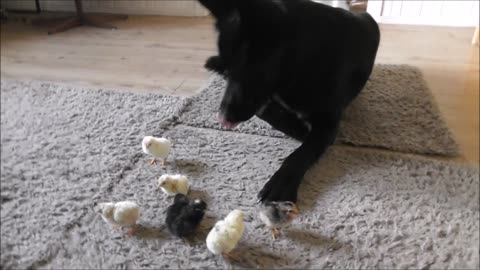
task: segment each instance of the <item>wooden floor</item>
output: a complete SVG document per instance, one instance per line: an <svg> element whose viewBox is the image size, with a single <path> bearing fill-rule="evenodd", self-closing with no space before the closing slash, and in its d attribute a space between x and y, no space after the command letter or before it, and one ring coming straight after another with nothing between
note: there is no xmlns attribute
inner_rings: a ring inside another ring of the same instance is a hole
<svg viewBox="0 0 480 270"><path fill-rule="evenodd" d="M45 28L35 27L29 24L14 22L1 23L1 77L34 79L66 82L84 86L90 86L133 91L162 93L186 96L196 92L210 75L202 67L206 58L215 53L215 35L210 18L188 18L141 16L132 16L126 21L114 23L120 28L114 31L82 27L63 33L51 36L46 35ZM464 155L458 160L479 164L479 48L471 45L474 28L458 28L415 26L381 25L382 39L376 63L410 64L418 67L422 70L442 112L461 145Z"/></svg>

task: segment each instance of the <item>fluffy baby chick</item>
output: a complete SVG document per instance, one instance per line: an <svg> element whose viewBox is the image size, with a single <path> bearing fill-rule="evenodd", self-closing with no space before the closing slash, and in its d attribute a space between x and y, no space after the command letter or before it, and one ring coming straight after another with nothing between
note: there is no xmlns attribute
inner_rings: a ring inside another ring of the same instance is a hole
<svg viewBox="0 0 480 270"><path fill-rule="evenodd" d="M266 202L261 205L259 211L259 216L263 223L272 230L272 235L275 240L279 237L279 229L288 225L292 220L298 216L299 212L297 206L292 202L287 201L283 202Z"/></svg>
<svg viewBox="0 0 480 270"><path fill-rule="evenodd" d="M158 179L157 186L159 188L165 193L170 196L172 196L180 193L185 195L188 193L189 189L189 183L187 177L184 175L177 174L173 175L169 174L164 174Z"/></svg>
<svg viewBox="0 0 480 270"><path fill-rule="evenodd" d="M113 202L99 203L98 206L99 211L103 219L114 226L127 227L131 228L127 235L131 236L135 233L136 227L136 223L139 217L139 206L135 202L129 201L124 201L120 202Z"/></svg>
<svg viewBox="0 0 480 270"><path fill-rule="evenodd" d="M244 230L243 217L243 212L237 209L231 212L226 216L224 220L218 221L209 233L206 239L207 248L214 254L219 255L230 256L230 252L235 248L242 235Z"/></svg>
<svg viewBox="0 0 480 270"><path fill-rule="evenodd" d="M177 194L174 199L174 203L167 208L166 224L170 232L174 235L181 238L189 236L193 233L200 223L205 213L207 206L205 202L199 199L192 200L191 202L186 195L182 194Z"/></svg>
<svg viewBox="0 0 480 270"><path fill-rule="evenodd" d="M152 156L153 156L153 158L151 162L151 164L156 164L156 160L157 158L161 160L161 165L163 165L170 151L171 146L171 142L168 139L164 138L159 138L151 136L145 136L143 139L142 144L142 148L143 152Z"/></svg>

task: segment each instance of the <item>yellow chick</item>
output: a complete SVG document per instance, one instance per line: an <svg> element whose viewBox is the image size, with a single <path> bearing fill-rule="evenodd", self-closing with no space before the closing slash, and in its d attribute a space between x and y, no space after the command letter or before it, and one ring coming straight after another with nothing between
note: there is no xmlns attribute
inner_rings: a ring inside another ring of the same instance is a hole
<svg viewBox="0 0 480 270"><path fill-rule="evenodd" d="M156 159L160 159L161 165L163 166L165 161L167 158L169 154L171 147L171 141L165 138L159 138L151 136L145 136L142 141L142 148L143 152L152 156L153 156L153 158L150 163L151 164L156 164Z"/></svg>
<svg viewBox="0 0 480 270"><path fill-rule="evenodd" d="M136 223L139 217L139 206L135 202L129 201L124 201L120 202L113 203L115 202L98 203L98 211L101 215L104 221L114 226L123 227L129 227L131 228L127 235L131 236L135 233L136 229Z"/></svg>
<svg viewBox="0 0 480 270"><path fill-rule="evenodd" d="M164 174L158 179L157 186L159 188L165 193L170 196L173 196L180 193L181 194L187 195L187 194L189 190L189 182L186 176L185 175L177 174L173 175L169 174Z"/></svg>
<svg viewBox="0 0 480 270"><path fill-rule="evenodd" d="M208 247L209 251L216 255L230 256L230 252L235 248L242 235L244 230L243 217L243 212L237 209L231 212L226 216L224 220L218 221L209 233L206 239L207 249Z"/></svg>

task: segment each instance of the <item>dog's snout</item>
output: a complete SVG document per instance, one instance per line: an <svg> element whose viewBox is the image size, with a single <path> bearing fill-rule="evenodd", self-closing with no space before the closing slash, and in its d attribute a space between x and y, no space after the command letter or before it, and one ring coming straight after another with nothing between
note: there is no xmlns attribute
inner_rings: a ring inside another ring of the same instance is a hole
<svg viewBox="0 0 480 270"><path fill-rule="evenodd" d="M220 124L224 127L228 129L232 129L236 127L239 124L237 123L231 122L227 120L226 119L224 115L220 112L218 113L217 114L217 118Z"/></svg>

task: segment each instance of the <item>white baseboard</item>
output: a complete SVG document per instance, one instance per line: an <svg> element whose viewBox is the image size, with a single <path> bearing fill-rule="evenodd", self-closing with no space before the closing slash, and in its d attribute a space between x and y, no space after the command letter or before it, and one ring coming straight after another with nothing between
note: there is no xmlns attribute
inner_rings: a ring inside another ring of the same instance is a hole
<svg viewBox="0 0 480 270"><path fill-rule="evenodd" d="M158 15L181 16L205 16L209 13L195 0L88 0L82 2L86 12L115 13L133 15ZM41 9L45 11L75 11L74 0L40 0ZM1 0L1 4L2 8L10 9L31 10L35 10L35 0Z"/></svg>
<svg viewBox="0 0 480 270"><path fill-rule="evenodd" d="M466 27L477 26L479 22L472 18L447 18L443 17L435 18L411 17L412 18L406 17L402 17L380 16L373 16L378 23L391 24L419 25L445 26L460 27Z"/></svg>

